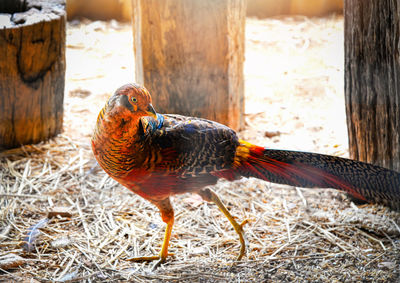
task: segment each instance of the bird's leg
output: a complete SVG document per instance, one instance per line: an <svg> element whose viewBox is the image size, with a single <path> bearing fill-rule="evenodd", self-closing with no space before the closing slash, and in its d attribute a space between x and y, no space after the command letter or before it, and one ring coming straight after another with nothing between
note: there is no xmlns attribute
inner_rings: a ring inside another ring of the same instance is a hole
<svg viewBox="0 0 400 283"><path fill-rule="evenodd" d="M224 205L220 199L215 192L208 188L206 188L199 191L198 194L206 201L215 203L222 212L228 219L232 225L239 237L240 242L241 246L239 256L238 254L237 260L241 260L241 259L245 253L246 247L246 241L244 233L243 227L247 222L247 220L245 220L240 224L237 223L237 222L230 213Z"/></svg>
<svg viewBox="0 0 400 283"><path fill-rule="evenodd" d="M159 256L149 256L137 257L126 259L132 261L140 262L145 261L149 261L158 260L158 261L153 268L155 268L166 261L167 256L172 254L168 254L168 248L174 222L174 211L169 199L168 198L161 201L153 202L159 209L161 214L162 219L167 225L165 231L164 238L161 250Z"/></svg>

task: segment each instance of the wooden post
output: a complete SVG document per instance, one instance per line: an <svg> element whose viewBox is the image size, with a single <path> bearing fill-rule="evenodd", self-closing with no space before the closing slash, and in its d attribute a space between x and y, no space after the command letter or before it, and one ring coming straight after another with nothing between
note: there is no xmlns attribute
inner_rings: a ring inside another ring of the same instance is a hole
<svg viewBox="0 0 400 283"><path fill-rule="evenodd" d="M63 104L65 73L65 21L64 0L2 0L0 7L0 44L0 149L17 147L22 144L35 143L45 140L61 132L62 128Z"/></svg>
<svg viewBox="0 0 400 283"><path fill-rule="evenodd" d="M400 33L400 6L398 1L394 0L379 1L345 0L345 92L350 154L352 158L377 164L400 171L400 61L399 57L400 51L399 41Z"/></svg>
<svg viewBox="0 0 400 283"><path fill-rule="evenodd" d="M153 103L157 111L161 113L176 113L202 117L218 121L235 129L239 129L243 122L244 100L243 62L244 56L245 0L132 0L134 28L134 40L136 64L136 79L138 83L143 84L148 88L153 98Z"/></svg>

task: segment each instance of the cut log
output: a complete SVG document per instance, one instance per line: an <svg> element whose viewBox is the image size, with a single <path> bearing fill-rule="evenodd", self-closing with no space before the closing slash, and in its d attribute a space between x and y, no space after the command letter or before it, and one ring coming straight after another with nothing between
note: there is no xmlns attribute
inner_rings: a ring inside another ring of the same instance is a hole
<svg viewBox="0 0 400 283"><path fill-rule="evenodd" d="M63 104L65 76L65 28L66 20L64 0L1 0L0 5L0 43L0 149L17 147L23 144L36 143L57 135L62 130Z"/></svg>
<svg viewBox="0 0 400 283"><path fill-rule="evenodd" d="M244 35L246 4L245 0L166 0L162 1L132 0L134 28L134 38L136 70L136 79L138 83L143 84L148 88L153 98L153 103L158 112L183 114L202 117L220 122L238 130L243 123L244 99L243 65L244 55Z"/></svg>
<svg viewBox="0 0 400 283"><path fill-rule="evenodd" d="M399 57L400 49L399 45L400 29L400 5L396 0L379 1L345 0L345 94L350 154L351 158L377 164L400 172L400 64Z"/></svg>

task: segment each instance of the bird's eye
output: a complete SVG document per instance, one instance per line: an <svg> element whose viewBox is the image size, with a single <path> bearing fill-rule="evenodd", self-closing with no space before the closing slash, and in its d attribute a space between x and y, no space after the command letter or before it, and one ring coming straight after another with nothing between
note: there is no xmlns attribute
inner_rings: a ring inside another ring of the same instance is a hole
<svg viewBox="0 0 400 283"><path fill-rule="evenodd" d="M136 97L132 97L131 100L134 104L135 103L137 102L137 98Z"/></svg>

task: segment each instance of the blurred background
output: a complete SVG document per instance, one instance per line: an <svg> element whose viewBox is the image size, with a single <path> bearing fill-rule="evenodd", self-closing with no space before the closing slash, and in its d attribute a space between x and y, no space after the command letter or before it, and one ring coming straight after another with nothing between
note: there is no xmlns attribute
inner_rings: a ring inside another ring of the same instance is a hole
<svg viewBox="0 0 400 283"><path fill-rule="evenodd" d="M290 1L248 0L245 34L245 59L244 63L245 103L245 126L240 133L241 137L255 143L267 146L318 152L348 157L348 147L344 95L344 74L343 1L333 0ZM67 58L64 131L76 136L90 137L91 127L77 127L75 123L81 123L83 113L88 114L84 117L90 125L107 99L120 85L135 80L135 60L133 50L133 33L131 23L131 0L91 0L85 1L67 0L68 25L67 32ZM81 64L84 57L85 64Z"/></svg>
<svg viewBox="0 0 400 283"><path fill-rule="evenodd" d="M261 18L285 14L291 15L321 16L333 12L338 13L342 13L343 7L343 0L282 0L278 1L274 0L247 0L247 16L255 16ZM104 20L109 19L115 19L121 21L129 21L131 18L131 0L88 0L84 1L78 0L67 0L67 11L69 20L78 17L86 17L92 19Z"/></svg>

